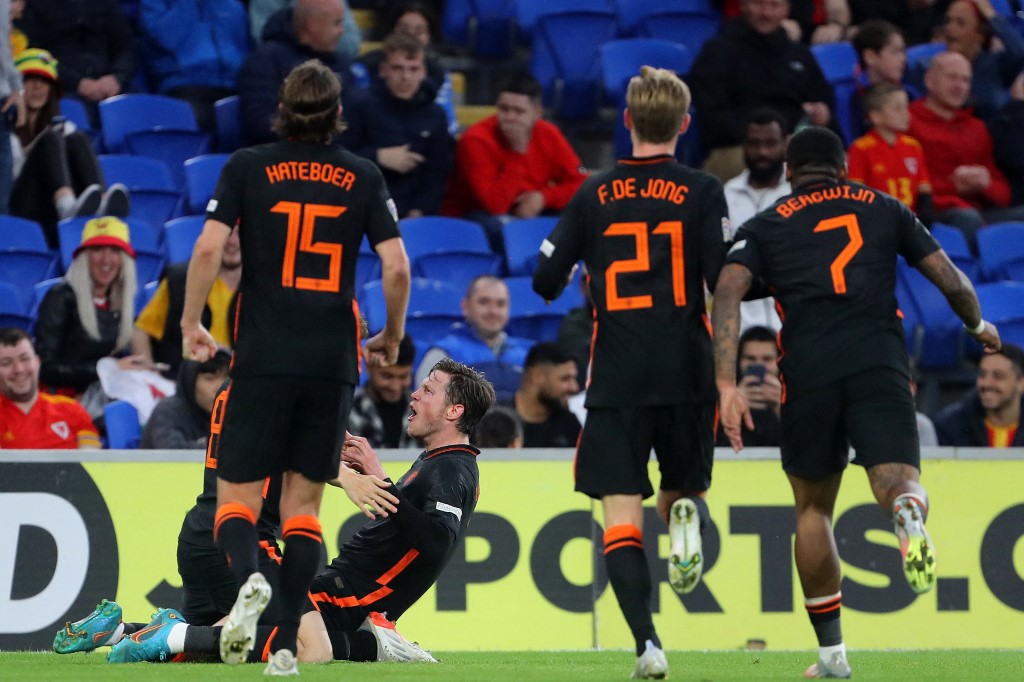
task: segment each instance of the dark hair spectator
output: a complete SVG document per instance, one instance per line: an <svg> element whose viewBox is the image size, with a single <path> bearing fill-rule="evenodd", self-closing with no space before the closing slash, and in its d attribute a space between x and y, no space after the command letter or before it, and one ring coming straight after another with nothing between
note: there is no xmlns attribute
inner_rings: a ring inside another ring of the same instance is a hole
<svg viewBox="0 0 1024 682"><path fill-rule="evenodd" d="M523 428L519 416L510 408L499 406L494 406L486 413L477 425L471 442L479 448L521 448L523 441Z"/></svg>

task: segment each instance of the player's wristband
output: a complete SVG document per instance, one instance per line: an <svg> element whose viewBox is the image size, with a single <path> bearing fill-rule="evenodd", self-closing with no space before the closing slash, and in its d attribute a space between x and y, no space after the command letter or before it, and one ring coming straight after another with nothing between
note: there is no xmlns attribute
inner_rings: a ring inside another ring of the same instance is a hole
<svg viewBox="0 0 1024 682"><path fill-rule="evenodd" d="M975 337L982 333L985 329L986 323L984 319L983 318L975 328L968 327L965 323L964 327L970 335Z"/></svg>

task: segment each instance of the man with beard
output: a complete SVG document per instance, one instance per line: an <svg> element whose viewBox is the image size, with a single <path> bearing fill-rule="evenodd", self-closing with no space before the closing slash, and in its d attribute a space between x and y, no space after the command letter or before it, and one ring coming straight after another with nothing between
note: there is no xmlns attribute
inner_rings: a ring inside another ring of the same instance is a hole
<svg viewBox="0 0 1024 682"><path fill-rule="evenodd" d="M785 121L781 114L770 108L764 107L753 110L747 120L743 144L743 155L746 169L723 185L731 224L737 228L760 211L770 207L777 199L790 193L791 187L784 174L784 161L788 136L785 132ZM741 303L741 321L742 331L754 326L764 326L777 333L782 325L774 306L774 299L768 297Z"/></svg>
<svg viewBox="0 0 1024 682"><path fill-rule="evenodd" d="M523 425L523 447L575 447L581 428L578 418L568 409L568 398L579 391L578 371L574 358L555 342L539 342L531 348L524 363L524 372L520 385L509 404L521 418Z"/></svg>
<svg viewBox="0 0 1024 682"><path fill-rule="evenodd" d="M97 431L85 409L72 398L58 395L40 394L38 390L40 361L27 334L18 328L0 328L0 449L68 449L101 447Z"/></svg>
<svg viewBox="0 0 1024 682"><path fill-rule="evenodd" d="M353 406L349 416L348 430L365 438L372 448L403 448L413 446L416 441L405 432L410 412L410 391L416 346L410 336L406 335L399 345L398 357L394 365L367 367L368 380L364 386L357 388L353 398Z"/></svg>
<svg viewBox="0 0 1024 682"><path fill-rule="evenodd" d="M181 333L179 323L184 306L185 286L188 262L170 265L152 298L137 318L132 339L132 353L142 356L151 362L164 363L167 367L163 374L169 378L176 378L183 359ZM232 303L241 278L241 253L237 226L232 231L225 245L218 274L207 298L202 317L203 324L210 330L218 344L229 350L232 346Z"/></svg>
<svg viewBox="0 0 1024 682"><path fill-rule="evenodd" d="M1024 431L1020 430L1021 415L1024 410L1024 350L1012 343L1004 343L998 352L981 357L975 388L959 401L943 410L934 420L940 445L947 446L982 447L1024 447Z"/></svg>

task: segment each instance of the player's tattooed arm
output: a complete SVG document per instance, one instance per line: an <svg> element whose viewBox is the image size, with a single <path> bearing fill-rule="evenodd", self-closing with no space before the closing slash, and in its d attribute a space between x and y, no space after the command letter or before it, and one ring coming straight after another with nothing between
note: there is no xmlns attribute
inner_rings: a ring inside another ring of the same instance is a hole
<svg viewBox="0 0 1024 682"><path fill-rule="evenodd" d="M740 321L740 302L753 283L752 272L744 266L734 263L729 263L722 268L715 290L712 312L712 327L714 331L714 340L716 380L721 383L735 384L735 371Z"/></svg>
<svg viewBox="0 0 1024 682"><path fill-rule="evenodd" d="M945 251L940 249L927 256L916 264L916 268L926 276L943 294L953 310L967 326L973 328L983 319L979 302L972 284L967 276L952 263Z"/></svg>

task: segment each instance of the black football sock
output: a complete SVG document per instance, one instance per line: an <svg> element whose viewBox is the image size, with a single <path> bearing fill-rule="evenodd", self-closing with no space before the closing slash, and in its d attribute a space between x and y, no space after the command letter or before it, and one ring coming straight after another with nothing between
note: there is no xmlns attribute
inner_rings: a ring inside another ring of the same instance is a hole
<svg viewBox="0 0 1024 682"><path fill-rule="evenodd" d="M184 648L184 652L190 654L215 654L219 655L219 639L222 628L221 626L194 626L190 625L185 632Z"/></svg>
<svg viewBox="0 0 1024 682"><path fill-rule="evenodd" d="M805 607L821 647L832 646L840 644L843 642L840 617L841 613L841 592L830 596L805 599Z"/></svg>
<svg viewBox="0 0 1024 682"><path fill-rule="evenodd" d="M240 586L246 581L251 574L257 571L258 537L255 526L256 516L249 508L240 503L226 503L217 509L214 526L214 537L218 548L226 556L228 563Z"/></svg>
<svg viewBox="0 0 1024 682"><path fill-rule="evenodd" d="M656 647L662 647L653 625L650 603L650 598L652 587L648 565L642 542L642 532L633 524L623 524L608 528L604 534L604 550L607 573L617 599L635 640L637 657L645 651L646 640L651 640Z"/></svg>
<svg viewBox="0 0 1024 682"><path fill-rule="evenodd" d="M360 662L369 662L377 660L377 641L373 634L367 631L346 632L337 630L328 630L328 636L332 645L334 660L346 660Z"/></svg>
<svg viewBox="0 0 1024 682"><path fill-rule="evenodd" d="M307 595L311 581L315 576L321 562L322 534L320 523L316 516L308 515L299 515L286 520L282 527L282 537L285 547L281 568L279 589L281 614L277 633L271 644L271 651L275 652L281 649L287 649L295 653L297 633L303 605Z"/></svg>

